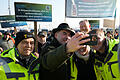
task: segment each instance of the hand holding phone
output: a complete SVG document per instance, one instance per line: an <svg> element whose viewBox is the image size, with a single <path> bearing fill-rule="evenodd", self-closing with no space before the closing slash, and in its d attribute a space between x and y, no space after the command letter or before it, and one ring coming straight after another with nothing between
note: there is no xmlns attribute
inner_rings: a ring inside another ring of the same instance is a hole
<svg viewBox="0 0 120 80"><path fill-rule="evenodd" d="M98 39L96 34L89 34L89 37L84 38L81 40L89 39L91 40L87 42L80 45L89 45L94 46L92 45L97 45Z"/></svg>

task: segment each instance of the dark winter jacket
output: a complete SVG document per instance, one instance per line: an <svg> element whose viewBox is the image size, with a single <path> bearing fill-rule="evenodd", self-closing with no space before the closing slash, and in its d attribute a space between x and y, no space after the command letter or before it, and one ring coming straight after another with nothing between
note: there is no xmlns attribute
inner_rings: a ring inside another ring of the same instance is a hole
<svg viewBox="0 0 120 80"><path fill-rule="evenodd" d="M66 53L66 44L62 45L54 38L51 42L47 42L45 45L42 49L41 58L40 56L41 60L41 64L40 73L41 73L40 75L41 79L39 80L69 80L70 76L70 63L69 58L70 58L69 54Z"/></svg>

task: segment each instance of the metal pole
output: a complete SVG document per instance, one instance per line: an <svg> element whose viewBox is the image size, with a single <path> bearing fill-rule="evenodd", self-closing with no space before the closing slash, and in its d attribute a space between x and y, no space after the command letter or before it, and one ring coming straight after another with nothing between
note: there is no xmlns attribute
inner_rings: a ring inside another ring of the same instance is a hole
<svg viewBox="0 0 120 80"><path fill-rule="evenodd" d="M8 0L8 5L9 15L11 15L10 6L10 0Z"/></svg>
<svg viewBox="0 0 120 80"><path fill-rule="evenodd" d="M66 13L67 15L66 10L66 0L65 1L65 11L64 22L66 22Z"/></svg>

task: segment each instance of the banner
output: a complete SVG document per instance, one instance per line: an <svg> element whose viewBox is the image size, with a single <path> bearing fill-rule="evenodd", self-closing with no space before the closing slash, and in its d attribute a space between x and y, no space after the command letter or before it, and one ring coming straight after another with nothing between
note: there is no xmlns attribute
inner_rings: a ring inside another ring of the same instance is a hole
<svg viewBox="0 0 120 80"><path fill-rule="evenodd" d="M2 22L1 25L2 28L15 27L28 25L27 24L26 22Z"/></svg>
<svg viewBox="0 0 120 80"><path fill-rule="evenodd" d="M44 4L40 4L26 3L15 2L15 17L16 21L35 21L48 22L52 22L52 5Z"/></svg>
<svg viewBox="0 0 120 80"><path fill-rule="evenodd" d="M0 16L0 22L6 22L7 20L7 22L11 21L15 21L15 15L3 15L5 16Z"/></svg>
<svg viewBox="0 0 120 80"><path fill-rule="evenodd" d="M103 18L114 17L115 15L116 4L116 0L66 0L66 4L65 8L66 6L65 15L66 17L75 18Z"/></svg>

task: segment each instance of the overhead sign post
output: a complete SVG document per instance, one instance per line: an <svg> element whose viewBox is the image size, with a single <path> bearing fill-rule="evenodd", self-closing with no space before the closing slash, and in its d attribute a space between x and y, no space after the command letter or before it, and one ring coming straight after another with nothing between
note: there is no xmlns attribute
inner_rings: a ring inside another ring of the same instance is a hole
<svg viewBox="0 0 120 80"><path fill-rule="evenodd" d="M36 47L35 50L37 53L38 51L37 47L38 49L38 44L37 35L37 22L35 20L34 25L34 32L36 40L35 47Z"/></svg>
<svg viewBox="0 0 120 80"><path fill-rule="evenodd" d="M15 2L15 20L18 21L34 21L34 30L36 41L35 48L36 53L37 51L37 47L38 49L37 42L37 21L44 22L52 22L52 5L46 4L39 4L29 3Z"/></svg>
<svg viewBox="0 0 120 80"><path fill-rule="evenodd" d="M66 0L65 4L66 2L66 11L65 15L66 13L66 17L71 18L103 18L114 17L115 10L116 4L116 0Z"/></svg>

